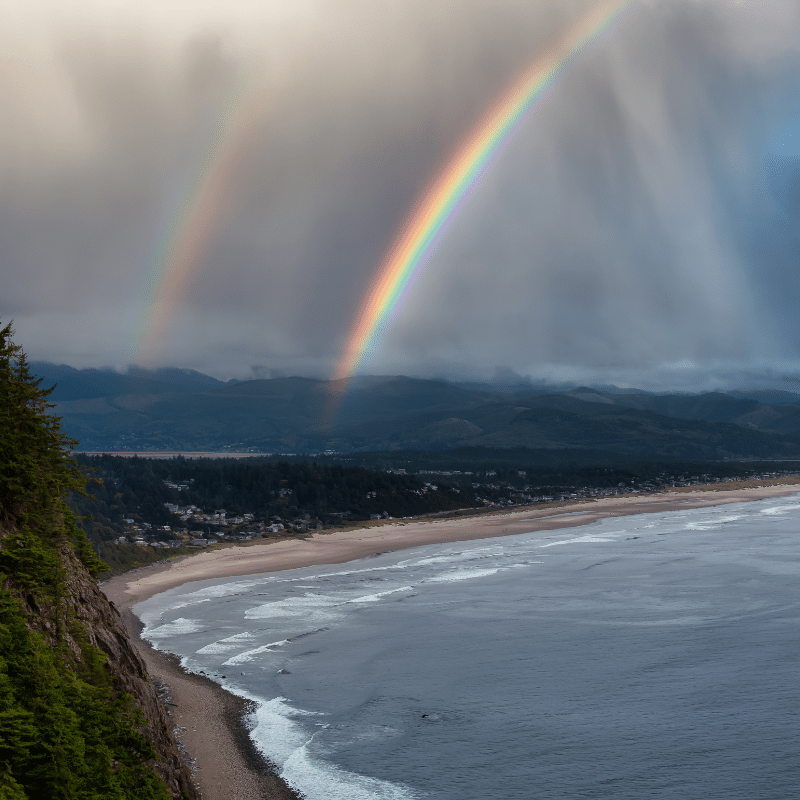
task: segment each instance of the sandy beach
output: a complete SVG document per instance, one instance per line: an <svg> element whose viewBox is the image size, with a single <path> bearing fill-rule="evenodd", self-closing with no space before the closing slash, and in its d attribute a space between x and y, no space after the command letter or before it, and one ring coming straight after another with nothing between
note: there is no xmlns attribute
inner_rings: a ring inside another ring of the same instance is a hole
<svg viewBox="0 0 800 800"><path fill-rule="evenodd" d="M800 478L782 478L773 481L734 483L684 488L646 495L629 495L568 502L455 519L398 521L354 530L315 534L308 538L250 544L203 552L138 569L104 582L102 589L122 614L153 678L168 684L173 718L181 730L179 737L188 755L195 760L195 778L205 800L246 800L291 798L295 796L270 771L251 743L241 722L245 704L202 676L186 674L173 657L155 651L138 637L140 625L130 610L133 605L156 594L189 582L345 562L370 555L427 545L537 532L546 537L561 529L590 524L603 518L713 506L785 496L800 491Z"/></svg>

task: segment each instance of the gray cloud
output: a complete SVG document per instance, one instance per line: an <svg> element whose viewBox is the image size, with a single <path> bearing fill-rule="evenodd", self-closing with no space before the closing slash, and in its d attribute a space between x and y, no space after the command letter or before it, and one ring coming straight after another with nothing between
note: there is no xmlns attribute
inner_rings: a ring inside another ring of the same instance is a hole
<svg viewBox="0 0 800 800"><path fill-rule="evenodd" d="M102 7L77 4L67 18L57 4L37 3L24 13L5 9L0 45L17 57L0 80L0 101L12 123L0 130L0 316L14 318L19 340L31 356L83 366L140 362L195 367L223 377L275 370L327 376L338 356L366 285L416 198L505 86L593 2L586 0L404 3L310 0L294 3L123 4L110 1ZM367 367L372 372L491 375L498 363L534 376L680 384L684 377L746 369L797 371L799 281L796 266L800 149L786 145L800 88L800 6L797 2L747 3L641 0L570 63L544 103L509 145L463 210L401 307ZM179 243L193 265L152 348L139 347L170 232L182 231L180 211L191 221Z"/></svg>

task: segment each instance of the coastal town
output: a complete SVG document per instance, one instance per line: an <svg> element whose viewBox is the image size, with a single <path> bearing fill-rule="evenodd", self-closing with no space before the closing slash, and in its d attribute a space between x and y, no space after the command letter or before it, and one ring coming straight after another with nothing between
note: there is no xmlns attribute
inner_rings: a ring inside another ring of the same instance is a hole
<svg viewBox="0 0 800 800"><path fill-rule="evenodd" d="M290 518L275 515L260 518L253 512L232 513L223 508L205 510L197 505L165 502L164 507L175 520L172 524L158 524L131 517L122 517L123 533L112 540L112 544L165 549L187 548L196 549L228 543L240 543L265 538L302 535L358 521L350 511L328 512L327 524L307 512ZM796 469L754 472L743 470L741 474L720 477L706 473L689 475L665 472L653 478L622 481L610 487L586 486L576 487L569 491L541 492L542 487L527 484L527 471L518 470L514 476L516 480L498 480L496 472L491 471L481 474L482 481L475 481L475 473L456 470L420 470L420 476L429 477L437 476L438 483L424 481L425 492L437 492L445 480L452 487L466 482L473 491L475 513L526 506L535 506L638 494L647 494L722 484L736 484L746 481L770 481L800 474ZM191 488L191 480L177 481L163 480L166 487L179 493ZM385 511L369 515L369 523L377 523L392 520L392 515ZM438 513L396 517L404 520L432 516L442 516ZM367 492L367 498L376 499L377 491ZM291 490L282 489L284 498Z"/></svg>

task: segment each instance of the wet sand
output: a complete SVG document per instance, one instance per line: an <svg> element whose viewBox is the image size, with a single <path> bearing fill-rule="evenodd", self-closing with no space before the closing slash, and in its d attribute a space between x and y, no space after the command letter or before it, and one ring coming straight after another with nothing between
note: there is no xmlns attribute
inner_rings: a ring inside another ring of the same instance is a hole
<svg viewBox="0 0 800 800"><path fill-rule="evenodd" d="M123 621L144 661L148 672L156 686L163 684L162 698L166 703L179 745L189 761L195 783L200 789L203 800L303 800L277 776L274 766L264 759L249 736L244 720L250 709L248 702L222 689L218 684L203 676L183 671L176 656L153 649L139 638L142 625L129 609L120 609Z"/></svg>
<svg viewBox="0 0 800 800"><path fill-rule="evenodd" d="M304 540L269 541L203 552L138 569L104 582L101 588L119 608L152 677L169 685L173 718L180 729L179 738L190 757L195 760L195 777L205 800L282 800L295 795L275 776L253 746L241 721L247 705L204 677L184 673L176 659L152 649L138 637L140 626L130 610L133 605L159 593L191 581L230 577L348 561L371 555L426 545L538 532L545 538L557 530L589 524L608 517L705 507L784 496L800 491L800 478L783 478L772 481L725 484L677 489L667 492L572 501L514 511L453 519L397 521L354 530L317 533Z"/></svg>

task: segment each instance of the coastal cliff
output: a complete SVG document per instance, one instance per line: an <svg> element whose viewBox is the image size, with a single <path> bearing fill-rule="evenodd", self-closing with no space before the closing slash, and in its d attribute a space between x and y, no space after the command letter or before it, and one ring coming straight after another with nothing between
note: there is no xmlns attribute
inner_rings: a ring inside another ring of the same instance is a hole
<svg viewBox="0 0 800 800"><path fill-rule="evenodd" d="M55 665L64 669L60 676L67 683L83 680L100 692L82 691L85 701L104 704L106 712L115 707L119 709L111 727L122 733L118 746L126 747L124 740L128 739L129 778L133 778L130 793L98 794L113 797L163 797L164 793L175 800L199 800L200 796L171 732L172 726L143 662L133 645L116 609L99 589L96 581L67 545L58 549L58 556L63 568L63 592L57 607L40 593L18 590L13 579L6 577L3 586L5 597L16 599L27 629L34 634L54 657ZM114 752L114 743L106 741L110 772L122 778L121 759ZM94 681L85 681L92 668L92 661L101 663L103 673ZM97 746L90 737L82 736L85 751ZM139 782L150 785L148 793L139 793ZM49 750L46 738L39 737L43 751ZM37 704L39 711L48 710L40 697ZM58 693L57 681L46 694ZM104 716L96 709L90 709L90 716ZM105 727L100 719L86 721ZM80 718L82 709L71 709ZM70 780L77 787L81 781ZM123 730L127 721L130 730ZM0 737L9 731L0 730Z"/></svg>
<svg viewBox="0 0 800 800"><path fill-rule="evenodd" d="M68 455L74 444L60 431L59 419L48 414L47 393L29 373L24 353L11 340L11 327L0 329L0 800L32 800L46 797L55 800L169 800L200 800L191 775L174 741L166 712L117 611L101 592L95 579L104 569L71 514L66 499L68 492L83 491L86 480Z"/></svg>

